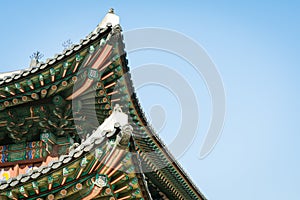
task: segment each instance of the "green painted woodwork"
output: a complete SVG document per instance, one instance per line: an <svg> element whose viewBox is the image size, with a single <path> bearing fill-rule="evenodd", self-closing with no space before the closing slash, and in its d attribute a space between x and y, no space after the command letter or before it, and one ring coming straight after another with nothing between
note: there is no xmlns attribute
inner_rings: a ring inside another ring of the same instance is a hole
<svg viewBox="0 0 300 200"><path fill-rule="evenodd" d="M130 115L130 123L133 127L136 135L143 136L134 138L134 145L128 146L137 150L143 166L153 172L145 175L152 181L152 185L157 186L157 191L167 194L168 198L175 199L184 196L194 199L201 199L199 193L186 176L169 155L147 122L136 98L128 70L126 56L119 29L114 29L113 41L106 41L108 31L96 39L90 41L80 49L60 60L55 61L44 68L19 79L15 80L0 87L0 145L23 145L29 142L41 140L43 145L38 151L43 151L40 155L44 157L55 148L58 154L65 154L74 142L78 142L105 120L111 112L111 108L117 103L123 105L122 109ZM26 195L35 196L28 199L45 198L52 193L55 198L63 198L60 193L64 188L67 192L69 199L79 198L78 191L74 188L77 183L81 183L83 187L80 191L87 194L91 192L93 184L92 179L97 177L94 172L89 174L91 167L108 153L106 147L96 148L94 153L84 155L62 167L43 176L36 182L27 182L1 194L13 199L17 193L22 199ZM125 177L111 187L112 191L121 188L121 184L130 186L121 194L110 194L106 196L100 196L99 200L114 196L119 199L125 195L130 195L132 199L143 199L142 195L144 190L140 188L141 180L135 172L137 164L133 162L134 158L125 156L123 162L123 167L107 181L112 182L119 176L125 173ZM105 44L113 44L113 51L109 59L111 63L107 68L96 73L86 65L86 61L94 62L93 54L101 51ZM72 103L67 98L89 78L96 82L77 100ZM4 162L18 161L27 159L26 155L16 150L2 152L2 157L8 158ZM155 152L152 157L145 157L142 152ZM96 112L98 123L90 120ZM162 163L166 166L164 169L156 170ZM66 183L62 188L61 181L66 176ZM82 174L75 180L81 169L83 170ZM53 188L49 191L48 187L51 182ZM109 76L102 80L104 76Z"/></svg>
<svg viewBox="0 0 300 200"><path fill-rule="evenodd" d="M92 44L89 48L89 53L92 54L95 52L95 48Z"/></svg>
<svg viewBox="0 0 300 200"><path fill-rule="evenodd" d="M43 158L47 156L46 146L42 141L38 141L36 142L20 143L0 146L0 163L10 162L14 162L28 159L32 159Z"/></svg>
<svg viewBox="0 0 300 200"><path fill-rule="evenodd" d="M77 54L76 57L76 62L78 62L82 60L84 58L79 54Z"/></svg>
<svg viewBox="0 0 300 200"><path fill-rule="evenodd" d="M94 187L103 187L102 192L100 192L99 197L107 198L109 197L120 198L130 194L133 199L141 199L143 196L138 179L131 168L133 168L132 154L128 150L128 146L122 161L123 165L127 168L117 172L110 178L103 174L98 174L104 166L105 167L104 163L95 171L90 172L96 158L99 162L102 156L102 152L110 153L107 147L107 145L111 141L105 140L93 151L87 152L78 158L49 172L46 176L40 176L36 181L27 182L3 192L1 194L10 198L14 196L21 198L27 195L26 199L46 198L52 194L57 198L64 192L66 192L63 198L71 199L77 196L78 199L88 195ZM113 186L109 184L123 174L125 175L123 179L117 182ZM118 192L117 190L125 186L128 187L127 188ZM81 172L80 176L76 179L79 172ZM117 145L114 141L111 145ZM129 171L125 169L130 167ZM21 148L21 144L20 147L14 147L17 148ZM62 182L64 178L65 182ZM113 149L115 148L108 148Z"/></svg>

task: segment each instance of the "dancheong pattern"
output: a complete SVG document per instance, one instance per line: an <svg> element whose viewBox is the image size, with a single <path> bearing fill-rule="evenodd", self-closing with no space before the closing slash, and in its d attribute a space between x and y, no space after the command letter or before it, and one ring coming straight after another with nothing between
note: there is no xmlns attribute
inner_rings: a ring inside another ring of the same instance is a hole
<svg viewBox="0 0 300 200"><path fill-rule="evenodd" d="M111 9L97 28L78 44L73 45L54 57L43 62L32 60L30 68L0 76L0 199L97 199L121 200L130 199L144 200L167 199L196 200L194 199L206 199L189 178L148 123L137 99L131 79L121 28L118 21L118 17Z"/></svg>

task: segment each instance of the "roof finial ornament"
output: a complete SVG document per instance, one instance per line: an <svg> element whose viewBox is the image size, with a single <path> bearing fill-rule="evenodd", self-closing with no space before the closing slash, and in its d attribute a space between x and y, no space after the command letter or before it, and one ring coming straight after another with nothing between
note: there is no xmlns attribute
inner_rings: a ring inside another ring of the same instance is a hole
<svg viewBox="0 0 300 200"><path fill-rule="evenodd" d="M30 57L31 59L30 67L34 67L38 65L37 64L41 61L40 60L44 55L39 51L34 52Z"/></svg>
<svg viewBox="0 0 300 200"><path fill-rule="evenodd" d="M107 26L108 25L113 27L119 24L119 16L118 16L114 13L114 9L112 8L111 7L106 15L100 23L93 32L95 34L97 34L101 29L105 29Z"/></svg>
<svg viewBox="0 0 300 200"><path fill-rule="evenodd" d="M108 13L115 14L114 12L114 8L110 8L108 12Z"/></svg>

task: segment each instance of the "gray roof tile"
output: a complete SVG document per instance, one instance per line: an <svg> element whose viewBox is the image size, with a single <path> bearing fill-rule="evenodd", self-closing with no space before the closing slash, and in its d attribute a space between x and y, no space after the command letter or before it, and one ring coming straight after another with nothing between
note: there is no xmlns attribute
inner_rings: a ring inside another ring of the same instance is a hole
<svg viewBox="0 0 300 200"><path fill-rule="evenodd" d="M15 180L11 182L10 185L10 186L14 187L15 186L19 183L19 180Z"/></svg>
<svg viewBox="0 0 300 200"><path fill-rule="evenodd" d="M30 178L31 177L27 174L26 173L20 181L23 183L27 182Z"/></svg>

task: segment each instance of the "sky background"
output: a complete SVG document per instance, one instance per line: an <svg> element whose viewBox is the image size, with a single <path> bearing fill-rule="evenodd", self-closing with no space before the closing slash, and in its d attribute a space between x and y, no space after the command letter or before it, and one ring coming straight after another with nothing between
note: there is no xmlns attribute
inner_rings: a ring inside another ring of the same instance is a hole
<svg viewBox="0 0 300 200"><path fill-rule="evenodd" d="M129 64L132 70L148 63L160 63L173 68L193 87L198 103L199 111L199 125L196 138L184 155L177 159L203 193L211 200L223 200L284 199L295 200L300 199L300 161L299 157L300 147L299 115L300 111L300 98L299 94L300 84L300 39L300 4L296 1L231 1L143 1L103 1L87 0L83 1L69 0L39 1L35 0L17 1L0 0L0 22L1 26L0 39L0 72L27 68L30 62L29 56L38 49L48 58L63 51L62 43L70 38L76 44L95 28L110 7L114 7L121 20L123 31L146 27L157 27L175 30L188 36L204 48L219 70L226 92L226 119L221 138L212 152L204 159L199 159L200 147L208 127L211 113L210 97L203 80L200 76L196 76L191 66L176 57L165 52L153 51L145 51L128 54ZM150 85L138 89L137 93L144 109L151 121L151 108L155 105L161 105L164 109L166 120L164 127L155 127L166 144L170 144L175 137L180 121L180 106L176 96L165 88L154 85Z"/></svg>

